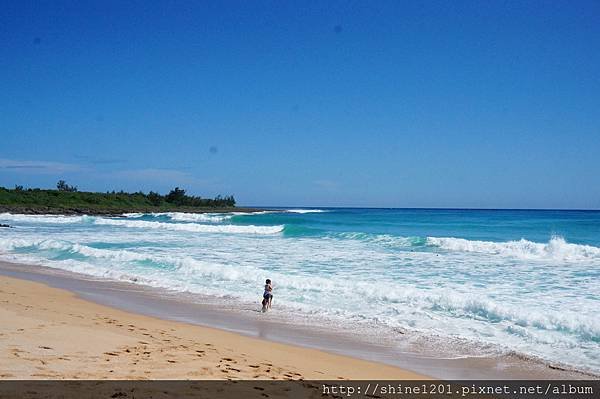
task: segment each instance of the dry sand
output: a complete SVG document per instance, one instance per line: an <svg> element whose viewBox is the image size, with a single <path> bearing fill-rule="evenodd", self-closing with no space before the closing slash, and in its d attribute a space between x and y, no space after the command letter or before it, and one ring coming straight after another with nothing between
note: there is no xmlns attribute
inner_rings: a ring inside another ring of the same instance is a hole
<svg viewBox="0 0 600 399"><path fill-rule="evenodd" d="M320 379L420 379L426 377L399 368L319 351L252 338L220 330L139 315L100 305L81 299L68 291L54 288L35 282L0 276L0 379Z"/></svg>

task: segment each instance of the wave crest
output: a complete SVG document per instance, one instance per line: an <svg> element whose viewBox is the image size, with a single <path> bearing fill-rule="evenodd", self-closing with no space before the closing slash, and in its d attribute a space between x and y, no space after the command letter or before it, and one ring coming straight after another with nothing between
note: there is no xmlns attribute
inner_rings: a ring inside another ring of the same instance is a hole
<svg viewBox="0 0 600 399"><path fill-rule="evenodd" d="M165 217L172 221L185 222L199 222L218 223L231 218L233 216L228 214L214 213L196 213L174 212L165 212L161 213L137 214L128 217L134 218L138 218L146 216L155 217Z"/></svg>
<svg viewBox="0 0 600 399"><path fill-rule="evenodd" d="M308 213L322 213L327 212L326 210L318 209L288 209L284 212L295 213L303 214Z"/></svg>
<svg viewBox="0 0 600 399"><path fill-rule="evenodd" d="M30 215L22 214L0 213L0 220L4 221L8 221L18 223L20 222L25 223L33 223L56 224L66 224L81 223L86 222L92 219L93 217L87 215L77 216L53 215Z"/></svg>
<svg viewBox="0 0 600 399"><path fill-rule="evenodd" d="M567 243L562 237L555 236L550 239L548 243L538 243L522 239L517 241L499 242L481 241L450 237L427 237L427 245L441 248L449 251L481 253L516 257L523 258L538 258L560 260L575 260L596 259L600 260L600 248L593 246Z"/></svg>
<svg viewBox="0 0 600 399"><path fill-rule="evenodd" d="M136 228L159 229L175 231L182 231L202 233L227 233L250 234L268 235L275 234L282 232L285 226L281 225L269 226L243 225L213 225L190 223L167 223L155 221L132 220L114 219L101 219L94 220L94 224L99 225L105 225L118 226L130 228Z"/></svg>

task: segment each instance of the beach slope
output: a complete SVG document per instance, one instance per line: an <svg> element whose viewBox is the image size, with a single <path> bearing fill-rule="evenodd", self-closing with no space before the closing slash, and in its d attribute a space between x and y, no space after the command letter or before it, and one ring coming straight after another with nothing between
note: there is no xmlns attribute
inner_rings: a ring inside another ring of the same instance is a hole
<svg viewBox="0 0 600 399"><path fill-rule="evenodd" d="M39 283L1 276L0 284L0 378L6 379L322 379L417 379L425 377L399 368L319 351L256 339L220 330L133 314L80 299L69 291L53 288Z"/></svg>

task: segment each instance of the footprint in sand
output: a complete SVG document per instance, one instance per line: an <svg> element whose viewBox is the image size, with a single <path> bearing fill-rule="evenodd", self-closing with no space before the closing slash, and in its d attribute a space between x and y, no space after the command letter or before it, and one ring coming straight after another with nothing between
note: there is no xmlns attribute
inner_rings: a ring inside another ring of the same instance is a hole
<svg viewBox="0 0 600 399"><path fill-rule="evenodd" d="M23 353L24 351L17 349L11 349L12 354L17 357L20 357L19 353Z"/></svg>

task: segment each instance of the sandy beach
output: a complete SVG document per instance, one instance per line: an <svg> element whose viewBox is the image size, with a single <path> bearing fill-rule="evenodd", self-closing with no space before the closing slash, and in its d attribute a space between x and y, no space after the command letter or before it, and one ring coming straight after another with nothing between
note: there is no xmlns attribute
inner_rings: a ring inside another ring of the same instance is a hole
<svg viewBox="0 0 600 399"><path fill-rule="evenodd" d="M5 379L375 379L420 379L424 376L399 368L318 351L251 338L220 330L139 315L100 305L81 299L68 291L54 288L39 283L1 276L0 281L0 338L2 345L0 352L0 378Z"/></svg>

